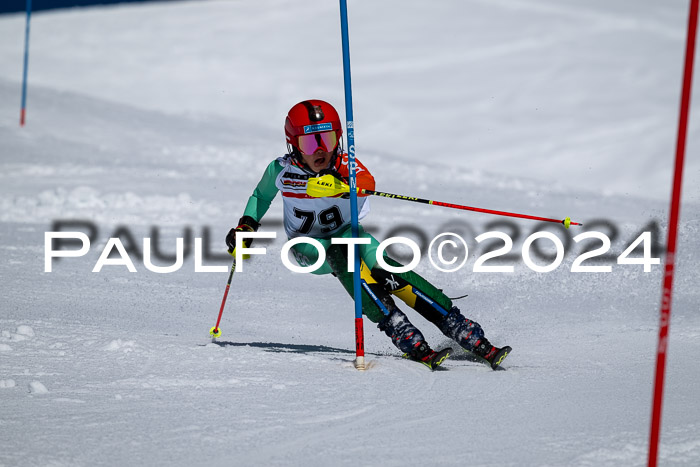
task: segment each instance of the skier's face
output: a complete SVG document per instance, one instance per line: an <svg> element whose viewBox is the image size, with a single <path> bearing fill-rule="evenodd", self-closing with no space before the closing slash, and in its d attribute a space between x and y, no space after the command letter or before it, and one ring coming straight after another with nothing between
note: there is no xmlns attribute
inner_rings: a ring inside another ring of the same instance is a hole
<svg viewBox="0 0 700 467"><path fill-rule="evenodd" d="M333 153L329 152L324 152L320 147L316 152L310 155L302 154L303 161L304 161L310 169L317 173L318 173L324 169L328 168L332 157Z"/></svg>

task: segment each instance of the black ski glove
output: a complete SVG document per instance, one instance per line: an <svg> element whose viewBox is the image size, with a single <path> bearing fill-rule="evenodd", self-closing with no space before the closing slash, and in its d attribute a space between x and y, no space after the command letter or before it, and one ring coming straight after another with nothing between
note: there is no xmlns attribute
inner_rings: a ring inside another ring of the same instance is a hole
<svg viewBox="0 0 700 467"><path fill-rule="evenodd" d="M226 245L227 245L229 254L232 254L236 244L236 232L239 231L256 232L261 225L250 216L243 216L239 221L239 225L234 229L232 228L228 233L226 237ZM243 247L249 248L252 243L253 238L249 238L243 241Z"/></svg>
<svg viewBox="0 0 700 467"><path fill-rule="evenodd" d="M321 170L318 175L320 176L327 175L332 175L332 176L346 184L350 184L347 178L343 177L340 173L335 170L328 168L325 169Z"/></svg>

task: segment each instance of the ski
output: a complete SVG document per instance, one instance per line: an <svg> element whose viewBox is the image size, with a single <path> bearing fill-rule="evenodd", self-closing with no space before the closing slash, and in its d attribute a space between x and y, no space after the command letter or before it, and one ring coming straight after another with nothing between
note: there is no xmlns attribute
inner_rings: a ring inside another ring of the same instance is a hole
<svg viewBox="0 0 700 467"><path fill-rule="evenodd" d="M511 346L504 346L495 354L491 360L487 360L491 366L493 370L499 369L502 363L512 350Z"/></svg>
<svg viewBox="0 0 700 467"><path fill-rule="evenodd" d="M511 353L512 349L510 346L505 346L498 349L493 355L488 358L483 357L472 351L465 351L454 355L454 360L460 361L461 360L477 363L489 366L494 370L506 370L506 368L501 366L505 359Z"/></svg>
<svg viewBox="0 0 700 467"><path fill-rule="evenodd" d="M429 368L433 371L439 367L450 355L452 352L452 348L447 348L440 351L435 352L424 360L417 359L413 357L408 354L403 354L404 358L421 363Z"/></svg>

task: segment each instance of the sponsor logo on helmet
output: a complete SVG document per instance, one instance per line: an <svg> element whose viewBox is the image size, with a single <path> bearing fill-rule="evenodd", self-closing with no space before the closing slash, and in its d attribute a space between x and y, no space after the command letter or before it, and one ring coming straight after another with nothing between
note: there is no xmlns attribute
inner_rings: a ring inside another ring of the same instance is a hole
<svg viewBox="0 0 700 467"><path fill-rule="evenodd" d="M308 125L304 126L304 134L319 132L332 130L332 123L321 123L323 124L318 124Z"/></svg>

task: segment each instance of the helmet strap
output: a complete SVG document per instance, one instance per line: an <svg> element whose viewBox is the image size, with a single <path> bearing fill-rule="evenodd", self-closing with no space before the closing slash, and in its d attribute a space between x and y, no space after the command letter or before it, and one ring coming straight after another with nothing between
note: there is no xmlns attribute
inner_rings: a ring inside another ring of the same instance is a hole
<svg viewBox="0 0 700 467"><path fill-rule="evenodd" d="M332 156L329 164L329 168L332 170L334 169L338 158L339 153L342 153L342 150L340 142L339 142L334 151L333 156Z"/></svg>
<svg viewBox="0 0 700 467"><path fill-rule="evenodd" d="M301 153L299 149L287 142L288 153L290 154L300 168L306 172L311 175L315 175L315 173L304 161Z"/></svg>

